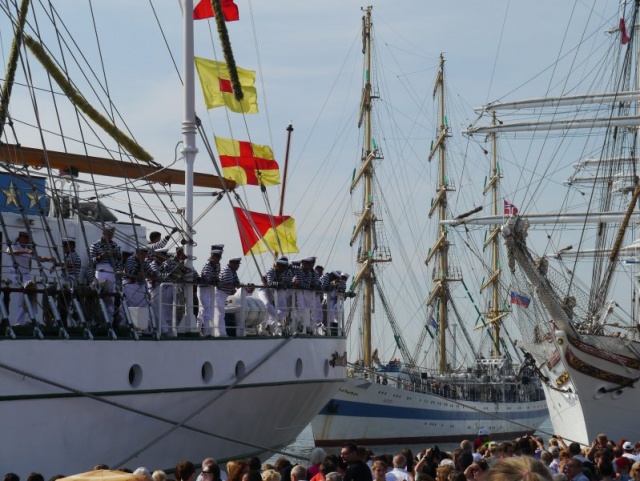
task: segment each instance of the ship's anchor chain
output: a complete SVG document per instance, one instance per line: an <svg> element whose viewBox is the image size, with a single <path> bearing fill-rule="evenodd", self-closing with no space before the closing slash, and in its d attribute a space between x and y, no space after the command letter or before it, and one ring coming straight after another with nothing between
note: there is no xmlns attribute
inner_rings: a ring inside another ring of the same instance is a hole
<svg viewBox="0 0 640 481"><path fill-rule="evenodd" d="M519 374L526 368L530 368L548 388L561 393L573 393L573 390L570 388L562 389L555 386L551 383L549 377L543 374L540 368L537 364L533 356L527 351L521 347L522 352L523 351L525 359L520 369Z"/></svg>

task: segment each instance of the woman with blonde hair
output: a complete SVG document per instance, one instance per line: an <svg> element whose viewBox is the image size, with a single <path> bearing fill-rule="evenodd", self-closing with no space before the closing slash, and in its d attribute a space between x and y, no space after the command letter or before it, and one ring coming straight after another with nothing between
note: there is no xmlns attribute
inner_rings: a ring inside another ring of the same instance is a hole
<svg viewBox="0 0 640 481"><path fill-rule="evenodd" d="M629 477L633 479L633 481L640 481L640 462L634 462L629 472Z"/></svg>
<svg viewBox="0 0 640 481"><path fill-rule="evenodd" d="M263 481L281 481L281 476L279 472L274 469L268 469L263 471L261 476Z"/></svg>
<svg viewBox="0 0 640 481"><path fill-rule="evenodd" d="M447 463L445 464L441 464L436 470L436 481L448 481L449 479L449 474L454 470L454 466L451 464Z"/></svg>
<svg viewBox="0 0 640 481"><path fill-rule="evenodd" d="M388 467L386 463L380 460L375 460L372 465L373 481L386 481L386 475Z"/></svg>
<svg viewBox="0 0 640 481"><path fill-rule="evenodd" d="M549 469L540 461L534 458L527 456L504 458L485 473L482 481L552 481Z"/></svg>

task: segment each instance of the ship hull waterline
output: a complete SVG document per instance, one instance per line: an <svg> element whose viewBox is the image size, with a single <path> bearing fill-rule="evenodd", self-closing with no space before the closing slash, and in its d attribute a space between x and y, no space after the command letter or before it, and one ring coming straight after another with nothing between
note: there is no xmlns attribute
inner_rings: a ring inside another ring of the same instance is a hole
<svg viewBox="0 0 640 481"><path fill-rule="evenodd" d="M494 439L505 439L524 434L532 434L548 416L545 400L513 403L477 402L446 399L437 395L400 389L390 385L384 385L363 380L349 379L311 423L316 446L336 446L347 440L370 445L395 444L411 444L429 442L459 441L465 438L476 437L480 427L488 427Z"/></svg>
<svg viewBox="0 0 640 481"><path fill-rule="evenodd" d="M6 431L20 437L20 442L9 442L2 452L4 470L26 476L33 471L40 471L47 477L61 473L68 475L89 470L96 464L103 463L115 468L121 463L130 468L171 469L180 460L200 461L213 455L219 460L242 458L250 455L265 456L293 441L344 381L346 368L335 363L335 358L344 356L345 338L256 338L241 339L141 340L2 340L0 352L0 421Z"/></svg>

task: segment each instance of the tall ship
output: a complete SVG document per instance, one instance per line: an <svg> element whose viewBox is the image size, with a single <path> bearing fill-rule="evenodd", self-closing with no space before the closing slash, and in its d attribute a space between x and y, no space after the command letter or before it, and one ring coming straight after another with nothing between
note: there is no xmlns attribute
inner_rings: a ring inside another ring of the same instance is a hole
<svg viewBox="0 0 640 481"><path fill-rule="evenodd" d="M490 349L485 354L478 348L469 329L479 316L462 318L453 294L456 284L462 289L462 269L455 263L448 228L440 223L448 218L451 208L447 197L454 189L447 170L447 142L451 135L446 112L444 57L441 56L433 94L438 106L438 119L436 136L427 160L438 164L436 190L428 215L436 221L436 240L426 256L425 264L429 270L431 289L427 296L422 290L422 302L426 309L419 309L412 322L421 327L412 350L406 340L393 307L395 300L383 291L384 277L381 270L393 260L390 249L386 246L379 203L384 201L384 194L375 190L379 179L375 170L383 158L381 146L373 135L374 130L380 139L386 136L373 127L375 100L379 98L372 62L372 8L368 7L363 18L364 85L361 98L359 124L363 133L361 164L354 171L351 190L359 193L360 209L351 237L351 245L356 246L358 269L349 288L354 297L345 322L350 338L361 339L361 351L350 362L348 380L322 409L312 423L315 445L332 446L349 439L362 444L408 444L462 439L476 436L483 427L496 439L534 432L548 415L541 386L527 367L523 366L502 339L501 328L509 310L504 307L499 264L499 225L493 226L488 246L491 256L487 278L482 287L491 297L485 312L479 313L480 327L484 333L489 330ZM383 327L373 322L375 311L384 313L399 355L382 361L378 350L371 347L377 330ZM499 202L497 195L500 176L494 164L491 184L487 191L493 211L497 210ZM436 356L435 364L421 362L423 349ZM465 342L448 338L456 329L460 327ZM432 340L430 348L424 347L428 335ZM409 279L415 274L408 272L403 277ZM359 314L361 321L359 325L355 320Z"/></svg>
<svg viewBox="0 0 640 481"><path fill-rule="evenodd" d="M0 455L3 470L26 478L33 470L48 476L89 471L94 465L171 470L181 460L199 461L213 455L219 462L251 456L269 457L296 438L346 378L346 341L341 329L332 336L313 336L295 329L302 310L286 308L273 330L259 329L269 312L269 290L260 279L263 269L226 284L222 277L207 281L193 261L198 242L206 258L222 257L223 266L244 261L240 247L215 245L217 231L237 229L218 220L219 212L195 212L197 195L219 200L233 197L241 183L231 177L194 172L198 132L202 127L195 114L194 33L194 1L183 0L183 18L172 17L172 26L182 23L184 60L177 74L185 89L170 93L143 76L125 51L117 58L128 61L127 74L114 77L168 108L169 99L183 99L183 118L175 118L176 165L157 163L134 139L114 103L102 55L91 47L111 47L127 27L111 25L107 43L92 42L85 32L100 23L99 7L93 25L88 19L93 6L74 2L70 17L63 18L54 6L18 2L2 5L3 58L9 59L0 94L0 237L2 241L0 285L0 423L11 438ZM216 294L217 321L225 320L227 328L200 321L196 293L203 286ZM226 93L239 90L229 78L217 85ZM155 122L152 104L139 114L147 122ZM224 29L219 0L213 1L219 28ZM201 224L199 236L195 228L201 218L209 219L216 231ZM292 251L281 237L278 257ZM202 150L208 152L206 133L198 141ZM231 296L217 297L225 285L231 287ZM148 239L152 230L162 231L159 240ZM230 53L228 33L219 40ZM274 263L274 252L267 251L266 265ZM165 159L174 157L172 152L156 152ZM160 270L146 268L156 262ZM102 103L88 101L96 96Z"/></svg>
<svg viewBox="0 0 640 481"><path fill-rule="evenodd" d="M519 195L521 210L505 220L502 231L516 290L529 301L535 316L519 323L522 336L522 348L544 387L554 433L588 446L603 432L612 440L633 439L637 434L640 395L636 387L640 374L640 340L638 298L638 234L640 186L638 182L638 103L640 99L638 71L638 1L613 3L607 14L580 28L577 42L567 38L572 60L561 54L551 60L558 75L548 84L561 87L556 95L512 101L508 99L492 102L478 109L480 119L466 131L475 138L496 137L512 146L525 144L527 151L515 162L528 186ZM448 225L495 223L495 219L479 217L459 221L451 219ZM568 173L561 185L558 181L562 172ZM568 63L579 68L561 69ZM587 40L596 39L598 46Z"/></svg>

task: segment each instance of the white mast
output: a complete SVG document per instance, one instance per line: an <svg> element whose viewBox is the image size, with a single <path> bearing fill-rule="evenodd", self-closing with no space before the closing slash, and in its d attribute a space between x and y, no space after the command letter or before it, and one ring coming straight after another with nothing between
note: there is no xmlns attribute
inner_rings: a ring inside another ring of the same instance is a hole
<svg viewBox="0 0 640 481"><path fill-rule="evenodd" d="M185 266L192 270L193 238L195 233L193 229L193 177L195 157L198 151L196 144L195 97L194 68L193 7L193 0L182 0L183 20L183 44L184 48L183 65L184 84L183 89L183 114L182 129L183 145L181 151L185 160L185 195L184 230L188 241L185 247L186 261ZM186 309L184 325L188 331L195 326L193 318L193 286L190 282L193 277L189 274L186 279L185 289Z"/></svg>

